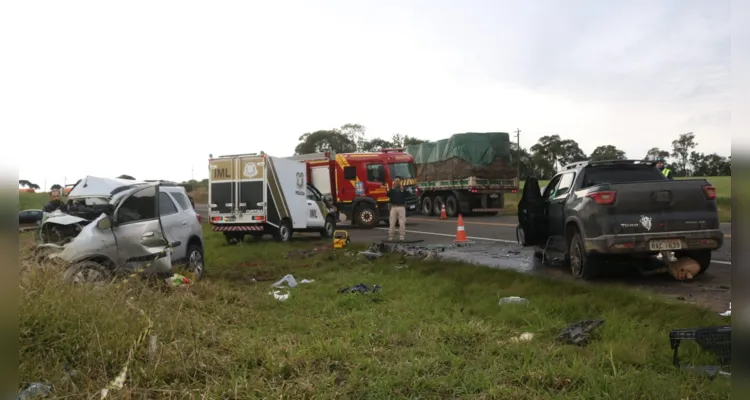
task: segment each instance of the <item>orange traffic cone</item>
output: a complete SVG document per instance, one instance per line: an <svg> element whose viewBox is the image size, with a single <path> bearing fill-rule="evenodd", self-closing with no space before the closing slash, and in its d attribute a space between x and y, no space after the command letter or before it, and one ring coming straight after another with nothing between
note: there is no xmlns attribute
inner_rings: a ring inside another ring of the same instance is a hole
<svg viewBox="0 0 750 400"><path fill-rule="evenodd" d="M463 243L468 242L467 236L465 230L463 221L461 213L460 215L459 213L458 218L457 229L455 242L458 243Z"/></svg>
<svg viewBox="0 0 750 400"><path fill-rule="evenodd" d="M440 219L445 220L443 219L447 219L447 215L445 205L443 204L441 208Z"/></svg>

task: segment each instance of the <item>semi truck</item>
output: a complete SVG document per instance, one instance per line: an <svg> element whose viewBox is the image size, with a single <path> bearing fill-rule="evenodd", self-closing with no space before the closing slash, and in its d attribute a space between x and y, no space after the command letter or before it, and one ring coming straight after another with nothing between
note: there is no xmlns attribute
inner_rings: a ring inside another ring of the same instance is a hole
<svg viewBox="0 0 750 400"><path fill-rule="evenodd" d="M518 180L517 173L511 162L511 152L510 137L508 133L500 132L474 133L476 132L455 134L444 140L407 146L404 150L414 158L416 169L416 177L419 181L419 208L424 215L439 215L444 205L447 216L454 217L459 214L495 215L504 209L505 194L518 192Z"/></svg>
<svg viewBox="0 0 750 400"><path fill-rule="evenodd" d="M387 221L389 217L389 200L387 193L395 178L400 178L401 184L408 193L406 208L408 216L419 212L418 203L419 194L418 183L413 157L401 149L383 149L379 152L357 153L336 153L332 151L292 156L286 158L306 163L308 182L315 186L336 208L340 221L350 221L353 225L364 228L375 228L382 221Z"/></svg>

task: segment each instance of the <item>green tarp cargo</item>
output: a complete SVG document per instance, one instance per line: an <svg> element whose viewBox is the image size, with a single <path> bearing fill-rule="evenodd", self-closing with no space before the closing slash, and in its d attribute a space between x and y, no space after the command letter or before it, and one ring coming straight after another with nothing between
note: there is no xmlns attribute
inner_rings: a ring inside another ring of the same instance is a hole
<svg viewBox="0 0 750 400"><path fill-rule="evenodd" d="M511 147L509 134L501 132L479 133L467 133L455 134L447 139L415 145L406 146L405 151L414 157L417 177L420 181L453 180L474 177L485 179L515 179L516 171L511 162Z"/></svg>

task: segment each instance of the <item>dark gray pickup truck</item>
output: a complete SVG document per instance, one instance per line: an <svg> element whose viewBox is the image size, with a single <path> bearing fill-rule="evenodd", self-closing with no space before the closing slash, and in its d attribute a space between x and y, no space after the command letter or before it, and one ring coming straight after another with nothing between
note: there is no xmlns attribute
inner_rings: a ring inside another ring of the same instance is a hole
<svg viewBox="0 0 750 400"><path fill-rule="evenodd" d="M617 256L646 257L665 252L674 252L676 257L691 257L700 264L700 274L710 266L712 252L723 245L724 235L720 228L717 209L715 188L704 179L668 180L662 175L653 162L637 160L616 160L618 161L581 162L568 165L552 179L542 192L536 179L527 178L518 209L519 225L519 241L525 246L538 246L548 253L563 255L575 278L594 279L607 258Z"/></svg>

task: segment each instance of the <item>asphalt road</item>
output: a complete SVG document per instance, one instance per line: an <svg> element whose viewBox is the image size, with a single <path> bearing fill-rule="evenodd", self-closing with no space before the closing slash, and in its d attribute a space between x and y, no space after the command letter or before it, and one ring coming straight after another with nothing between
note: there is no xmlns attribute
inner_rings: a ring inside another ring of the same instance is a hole
<svg viewBox="0 0 750 400"><path fill-rule="evenodd" d="M470 217L464 218L465 230L469 239L473 241L504 243L516 243L516 234L517 218L508 216L497 216L495 217ZM414 216L407 218L407 239L422 240L424 244L448 244L453 242L456 232L456 219L441 220L437 217ZM348 230L352 240L368 242L376 242L387 238L387 227L381 223L381 227L371 230L351 228L346 224L340 227ZM724 246L714 253L713 260L715 264L727 266L731 264L731 224L724 223L720 225L725 234ZM208 209L206 205L197 204L196 209L206 221Z"/></svg>

